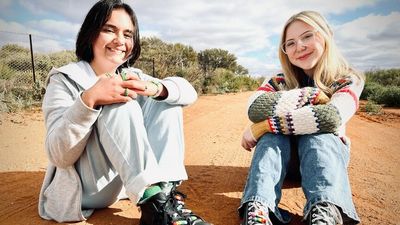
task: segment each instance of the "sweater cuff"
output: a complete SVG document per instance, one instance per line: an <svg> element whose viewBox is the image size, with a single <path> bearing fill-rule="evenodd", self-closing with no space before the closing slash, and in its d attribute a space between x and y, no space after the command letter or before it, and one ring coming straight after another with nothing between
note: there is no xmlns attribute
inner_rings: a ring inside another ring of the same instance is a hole
<svg viewBox="0 0 400 225"><path fill-rule="evenodd" d="M178 87L173 81L167 80L161 80L162 85L167 89L168 93L167 99L162 100L168 103L173 103L177 101L179 99L180 95Z"/></svg>
<svg viewBox="0 0 400 225"><path fill-rule="evenodd" d="M99 115L101 110L97 110L87 107L81 98L81 94L79 94L73 105L69 108L65 114L65 116L70 122L74 124L78 124L83 127L91 127L96 121Z"/></svg>
<svg viewBox="0 0 400 225"><path fill-rule="evenodd" d="M319 90L319 92L316 96L313 102L314 105L319 104L325 104L331 99L321 90Z"/></svg>
<svg viewBox="0 0 400 225"><path fill-rule="evenodd" d="M254 138L257 140L263 135L266 133L271 132L270 130L271 130L270 128L267 120L263 121L260 122L256 123L255 123L250 126L251 132Z"/></svg>

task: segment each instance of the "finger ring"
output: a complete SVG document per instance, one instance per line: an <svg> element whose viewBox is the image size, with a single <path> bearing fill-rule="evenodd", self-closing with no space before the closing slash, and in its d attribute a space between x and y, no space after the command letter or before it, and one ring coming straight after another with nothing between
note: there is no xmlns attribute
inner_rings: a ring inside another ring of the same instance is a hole
<svg viewBox="0 0 400 225"><path fill-rule="evenodd" d="M110 73L106 73L105 75L109 78L111 78L112 77Z"/></svg>
<svg viewBox="0 0 400 225"><path fill-rule="evenodd" d="M124 96L128 96L128 91L126 87L124 90Z"/></svg>

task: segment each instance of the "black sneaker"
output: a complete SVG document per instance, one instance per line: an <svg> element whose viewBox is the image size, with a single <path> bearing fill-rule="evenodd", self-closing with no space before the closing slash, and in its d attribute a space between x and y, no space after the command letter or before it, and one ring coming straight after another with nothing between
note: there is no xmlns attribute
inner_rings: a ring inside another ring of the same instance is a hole
<svg viewBox="0 0 400 225"><path fill-rule="evenodd" d="M336 206L335 205L328 202L320 202L315 205L311 210L308 217L308 224L311 225L332 225L343 224L343 221L340 212Z"/></svg>
<svg viewBox="0 0 400 225"><path fill-rule="evenodd" d="M245 204L243 220L242 225L273 225L269 217L269 212L267 207L263 206L260 202L254 201L250 201Z"/></svg>
<svg viewBox="0 0 400 225"><path fill-rule="evenodd" d="M184 199L186 196L182 193L176 190L175 184L168 196L163 191L151 197L145 201L138 204L142 213L139 225L205 225L212 225L212 224L205 222L201 217L196 215L190 210L184 207Z"/></svg>
<svg viewBox="0 0 400 225"><path fill-rule="evenodd" d="M164 210L166 203L168 199L164 192L160 192L145 201L138 204L140 208L141 214L141 216L139 224L142 225L166 225L167 223L167 219Z"/></svg>

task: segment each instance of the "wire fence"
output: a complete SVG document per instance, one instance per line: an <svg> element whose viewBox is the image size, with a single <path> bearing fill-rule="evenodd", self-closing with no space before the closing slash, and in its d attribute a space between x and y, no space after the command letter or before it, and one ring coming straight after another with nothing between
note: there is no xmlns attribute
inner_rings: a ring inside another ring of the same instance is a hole
<svg viewBox="0 0 400 225"><path fill-rule="evenodd" d="M40 102L43 96L46 77L50 70L54 67L59 67L78 60L77 59L74 50L74 40L63 40L62 42L51 38L38 35L5 31L0 31L0 112L5 111L9 111L10 105L16 105L15 108L21 108L21 105L31 105L33 101ZM146 69L148 74L154 74L154 60L142 60L139 64L147 68L152 68L152 70Z"/></svg>
<svg viewBox="0 0 400 225"><path fill-rule="evenodd" d="M33 85L37 82L43 82L52 67L58 67L77 60L73 50L66 50L69 49L73 49L73 40L69 40L64 46L60 46L60 42L51 38L42 36L4 31L0 31L0 81L8 80L8 81L12 80L15 85L22 85L26 86ZM147 68L153 68L152 71L146 71L154 76L154 60L141 60L139 63Z"/></svg>

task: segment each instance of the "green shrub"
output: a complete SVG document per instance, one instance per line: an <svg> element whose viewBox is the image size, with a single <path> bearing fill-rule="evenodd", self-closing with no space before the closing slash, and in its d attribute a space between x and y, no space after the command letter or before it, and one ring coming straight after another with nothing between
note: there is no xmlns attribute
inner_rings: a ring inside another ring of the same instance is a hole
<svg viewBox="0 0 400 225"><path fill-rule="evenodd" d="M385 69L387 70L382 70L368 71L365 73L367 82L374 82L384 86L400 86L400 69Z"/></svg>
<svg viewBox="0 0 400 225"><path fill-rule="evenodd" d="M365 106L365 111L370 114L381 114L382 112L382 106L378 104L371 100L369 100Z"/></svg>
<svg viewBox="0 0 400 225"><path fill-rule="evenodd" d="M368 97L373 96L375 93L380 92L384 89L383 88L380 84L373 82L366 82L363 90L361 94L360 98L364 100L368 99Z"/></svg>
<svg viewBox="0 0 400 225"><path fill-rule="evenodd" d="M400 106L400 87L391 86L385 87L380 86L382 87L376 91L378 92L372 93L374 94L370 95L370 99L379 104L383 104L386 106Z"/></svg>

